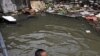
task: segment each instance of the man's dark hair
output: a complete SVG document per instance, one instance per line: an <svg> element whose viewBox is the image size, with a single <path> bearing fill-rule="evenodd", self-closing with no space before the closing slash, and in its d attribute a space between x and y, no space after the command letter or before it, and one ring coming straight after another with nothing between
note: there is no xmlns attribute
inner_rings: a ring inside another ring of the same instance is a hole
<svg viewBox="0 0 100 56"><path fill-rule="evenodd" d="M38 49L37 51L36 49L35 56L41 56L42 51L43 52L47 52L46 51L42 49Z"/></svg>

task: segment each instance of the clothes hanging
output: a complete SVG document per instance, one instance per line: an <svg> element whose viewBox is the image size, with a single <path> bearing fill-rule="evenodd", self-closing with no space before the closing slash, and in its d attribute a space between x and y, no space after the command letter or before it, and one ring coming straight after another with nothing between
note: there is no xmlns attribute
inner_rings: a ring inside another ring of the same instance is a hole
<svg viewBox="0 0 100 56"><path fill-rule="evenodd" d="M17 8L15 4L10 0L2 0L1 3L2 1L1 5L3 12L4 13L13 12L17 10Z"/></svg>

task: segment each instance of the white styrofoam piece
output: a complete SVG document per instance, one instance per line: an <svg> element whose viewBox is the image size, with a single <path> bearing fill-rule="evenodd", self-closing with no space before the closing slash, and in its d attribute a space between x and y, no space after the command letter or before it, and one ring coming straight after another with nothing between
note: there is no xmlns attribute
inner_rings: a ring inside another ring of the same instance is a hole
<svg viewBox="0 0 100 56"><path fill-rule="evenodd" d="M10 16L3 16L1 17L8 21L13 22L17 21L16 20L14 17Z"/></svg>

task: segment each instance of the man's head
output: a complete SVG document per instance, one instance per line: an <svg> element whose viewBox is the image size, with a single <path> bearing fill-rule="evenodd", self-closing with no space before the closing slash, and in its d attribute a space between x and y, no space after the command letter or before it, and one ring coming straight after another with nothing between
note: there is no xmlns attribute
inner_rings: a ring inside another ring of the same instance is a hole
<svg viewBox="0 0 100 56"><path fill-rule="evenodd" d="M42 49L39 49L35 52L35 56L48 56L46 51Z"/></svg>

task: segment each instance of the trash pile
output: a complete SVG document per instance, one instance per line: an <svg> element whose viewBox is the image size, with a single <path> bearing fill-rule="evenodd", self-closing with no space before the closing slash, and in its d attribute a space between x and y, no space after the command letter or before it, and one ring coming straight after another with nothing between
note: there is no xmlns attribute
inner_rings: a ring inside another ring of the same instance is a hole
<svg viewBox="0 0 100 56"><path fill-rule="evenodd" d="M74 17L80 17L81 15L79 12L81 11L81 7L75 7L71 4L65 4L61 2L61 3L56 4L54 3L49 3L47 4L47 8L46 12L53 14L61 15L65 16Z"/></svg>
<svg viewBox="0 0 100 56"><path fill-rule="evenodd" d="M73 17L82 17L86 19L86 21L92 25L94 26L92 27L99 28L100 28L100 11L96 10L95 10L91 7L87 6L89 5L85 5L82 7L81 8L80 4L72 5L74 4L68 4L60 2L61 3L48 3L46 4L47 8L46 12L52 14L60 15L64 16ZM98 25L99 25L99 26L98 27Z"/></svg>

